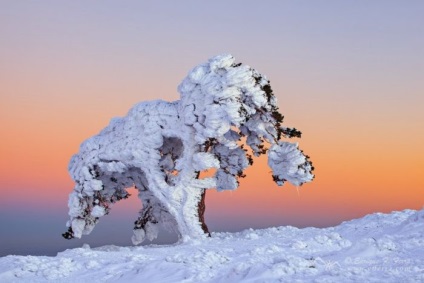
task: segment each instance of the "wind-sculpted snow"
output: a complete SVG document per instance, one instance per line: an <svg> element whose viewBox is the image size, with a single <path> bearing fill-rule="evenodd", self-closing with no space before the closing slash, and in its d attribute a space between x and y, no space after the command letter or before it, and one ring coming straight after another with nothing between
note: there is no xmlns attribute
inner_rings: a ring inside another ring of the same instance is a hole
<svg viewBox="0 0 424 283"><path fill-rule="evenodd" d="M135 245L146 239L155 239L159 224L177 231L183 240L190 238L204 238L206 233L199 220L199 204L205 189L234 190L239 186L238 179L244 176L243 171L254 161L243 145L244 138L253 155L267 154L267 145L271 146L268 157L274 180L281 186L286 180L295 185L300 185L313 179L311 163L295 144L280 140L281 138L300 137L300 132L295 129L282 127L283 117L278 111L277 102L267 79L249 66L236 63L231 55L220 55L193 69L178 87L182 99L174 102L157 101L145 102L135 105L124 118L113 118L109 125L97 135L87 140L81 145L79 153L73 156L69 165L69 171L76 185L69 199L69 231L63 235L67 238L78 237L91 232L100 217L108 213L115 202L128 197L127 188L135 186L142 201L140 216L135 223L133 241ZM212 167L217 169L213 177L201 179L199 173Z"/></svg>
<svg viewBox="0 0 424 283"><path fill-rule="evenodd" d="M385 282L389 283L410 282L424 282L424 211L406 210L389 214L372 214L360 219L349 221L335 227L322 229L314 228L276 227L260 230L250 229L235 233L212 233L212 237L202 240L191 240L181 245L128 247L106 246L92 249L88 245L58 253L57 257L33 256L8 256L0 258L0 282L185 282L360 282Z"/></svg>

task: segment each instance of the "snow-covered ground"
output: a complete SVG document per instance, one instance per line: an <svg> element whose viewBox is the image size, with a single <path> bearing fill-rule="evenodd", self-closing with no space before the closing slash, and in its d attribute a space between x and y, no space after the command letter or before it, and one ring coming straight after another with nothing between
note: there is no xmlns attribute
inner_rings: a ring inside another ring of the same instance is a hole
<svg viewBox="0 0 424 283"><path fill-rule="evenodd" d="M59 253L56 257L36 256L8 256L0 258L0 282L177 282L424 282L424 211L405 210L388 214L375 213L363 218L345 222L338 226L324 229L312 228L277 227L260 230L251 229L236 233L213 233L212 237L206 240L189 242L167 246L122 247L108 246L93 249L86 245Z"/></svg>

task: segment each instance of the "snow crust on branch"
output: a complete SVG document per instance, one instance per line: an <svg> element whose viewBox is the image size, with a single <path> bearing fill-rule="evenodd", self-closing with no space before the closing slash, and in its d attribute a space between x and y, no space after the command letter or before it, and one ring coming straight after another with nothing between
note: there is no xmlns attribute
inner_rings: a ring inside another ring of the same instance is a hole
<svg viewBox="0 0 424 283"><path fill-rule="evenodd" d="M269 156L268 163L273 171L274 182L275 180L278 185L283 185L285 181L288 181L294 185L298 186L305 182L307 182L313 178L312 172L312 165L307 156L304 155L300 149L299 151L298 145L293 143L283 142L280 141L272 146L269 151Z"/></svg>
<svg viewBox="0 0 424 283"><path fill-rule="evenodd" d="M201 228L197 207L204 189L214 187L218 190L235 190L238 186L238 178L244 177L243 171L254 161L241 143L241 138L246 136L246 142L255 156L267 153L267 145L271 146L269 152L269 165L273 171L273 178L279 186L286 180L297 186L313 179L311 163L296 144L280 141L281 137L301 136L299 130L281 127L283 117L278 111L277 101L271 89L269 80L247 65L237 64L231 55L219 55L192 69L178 87L181 96L180 100L169 102L159 100L139 103L132 108L125 117L112 119L109 125L98 134L82 143L79 153L73 156L69 165L69 171L76 184L68 202L70 219L68 223L69 231L64 234L65 238L80 237L91 232L100 217L109 213L111 207L115 202L128 197L127 188L136 186L143 204L139 219L135 223L133 241L136 245L146 238L151 240L157 236L157 227L159 223L178 232L183 239L205 237ZM216 168L216 174L211 178L199 179L199 171Z"/></svg>

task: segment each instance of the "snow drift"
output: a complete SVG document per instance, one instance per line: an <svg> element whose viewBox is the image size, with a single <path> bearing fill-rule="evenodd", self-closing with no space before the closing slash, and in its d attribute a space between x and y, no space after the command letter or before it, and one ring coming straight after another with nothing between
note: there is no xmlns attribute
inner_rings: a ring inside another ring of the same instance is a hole
<svg viewBox="0 0 424 283"><path fill-rule="evenodd" d="M376 213L363 218L345 222L338 226L324 229L313 228L277 227L260 230L251 229L236 233L213 233L211 238L200 240L192 240L180 245L127 247L107 246L92 249L87 245L59 253L56 257L34 256L8 256L0 258L0 282L167 282L364 282L424 282L424 211L405 210L388 214Z"/></svg>

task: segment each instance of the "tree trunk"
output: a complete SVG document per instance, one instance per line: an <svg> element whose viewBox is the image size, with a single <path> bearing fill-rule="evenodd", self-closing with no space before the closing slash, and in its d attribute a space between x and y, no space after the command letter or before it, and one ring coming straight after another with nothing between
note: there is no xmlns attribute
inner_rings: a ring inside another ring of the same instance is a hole
<svg viewBox="0 0 424 283"><path fill-rule="evenodd" d="M201 227L205 234L206 234L210 237L211 236L207 226L205 222L205 218L204 217L206 206L205 202L206 190L203 190L202 195L201 193L201 198L198 204L198 208L199 222L201 223Z"/></svg>

